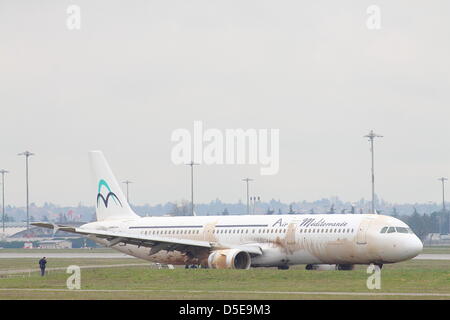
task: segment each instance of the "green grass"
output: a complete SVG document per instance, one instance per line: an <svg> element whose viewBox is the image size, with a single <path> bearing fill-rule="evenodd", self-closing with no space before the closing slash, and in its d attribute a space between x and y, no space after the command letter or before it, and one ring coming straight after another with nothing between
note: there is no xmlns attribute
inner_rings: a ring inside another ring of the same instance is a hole
<svg viewBox="0 0 450 320"><path fill-rule="evenodd" d="M81 274L81 289L126 290L155 290L153 291L113 292L86 292L66 291L62 292L40 291L21 291L17 290L7 291L0 290L0 299L306 299L413 299L450 299L450 297L352 296L326 295L249 293L243 291L320 292L344 292L439 293L450 293L450 261L413 260L406 262L384 266L382 270L382 290L367 290L366 285L367 276L366 266L359 266L353 271L307 271L301 266L284 271L271 268L260 268L248 270L178 269L172 270L163 269L159 270L152 269L147 265L143 266L96 269L82 269ZM0 279L0 288L15 288L66 289L67 274L63 270L52 272L47 277L41 277L36 273L30 276L5 278ZM139 260L129 259L83 259L78 260L64 259L53 259L49 267L73 264L87 265L92 264L135 263ZM10 261L15 268L24 269L28 259L10 259L24 261ZM239 291L237 292L188 292L189 290L208 291Z"/></svg>
<svg viewBox="0 0 450 320"><path fill-rule="evenodd" d="M433 246L431 247L424 247L423 252L421 253L432 254L450 254L450 246Z"/></svg>

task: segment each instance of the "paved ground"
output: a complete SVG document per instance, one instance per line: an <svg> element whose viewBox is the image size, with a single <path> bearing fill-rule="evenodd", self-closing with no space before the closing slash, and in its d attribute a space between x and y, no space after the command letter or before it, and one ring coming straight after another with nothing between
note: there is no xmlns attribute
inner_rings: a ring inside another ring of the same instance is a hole
<svg viewBox="0 0 450 320"><path fill-rule="evenodd" d="M25 252L23 253L0 253L0 259L6 259L29 258L34 258L39 259L44 256L48 258L70 258L74 259L76 258L83 259L87 258L104 259L130 258L134 258L134 257L124 254L118 252L110 253L59 253L29 253ZM450 260L450 254L421 254L413 259L426 260Z"/></svg>
<svg viewBox="0 0 450 320"><path fill-rule="evenodd" d="M80 269L87 269L104 268L123 267L142 266L146 264L144 263L137 263L133 264L125 264L103 265L98 265L80 266ZM0 271L0 277L9 275L14 274L18 274L40 272L40 268L37 268L33 269L22 269L10 270ZM48 273L54 271L63 270L67 270L67 267L57 267L53 268L46 268L46 272Z"/></svg>
<svg viewBox="0 0 450 320"><path fill-rule="evenodd" d="M421 254L416 257L413 259L424 260L450 260L450 254Z"/></svg>
<svg viewBox="0 0 450 320"><path fill-rule="evenodd" d="M44 252L46 253L29 253L26 252L22 253L0 253L0 259L6 259L29 258L36 258L40 259L44 256L48 258L72 258L72 259L76 258L83 259L88 258L103 259L107 259L112 258L110 259L125 258L134 258L134 257L118 252L116 253L59 253L58 252L52 253Z"/></svg>

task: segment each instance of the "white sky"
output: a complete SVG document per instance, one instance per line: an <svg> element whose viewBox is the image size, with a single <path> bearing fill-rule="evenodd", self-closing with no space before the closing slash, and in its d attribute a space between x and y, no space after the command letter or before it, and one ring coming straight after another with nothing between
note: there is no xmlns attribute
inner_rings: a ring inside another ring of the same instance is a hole
<svg viewBox="0 0 450 320"><path fill-rule="evenodd" d="M369 143L362 137L372 129L385 136L376 143L377 194L386 200L394 202L417 202L440 201L439 176L450 176L449 122L450 118L450 2L446 0L422 1L260 1L186 1L113 1L109 0L35 1L0 0L0 166L11 171L7 178L7 203L21 205L25 203L24 160L16 155L27 149L37 154L30 162L30 201L41 204L46 201L61 204L93 203L95 196L91 194L87 150L102 149L118 179L136 181L131 187L131 200L137 204L162 202L190 197L189 167L173 165L170 159L172 131L178 128L193 129L193 120L201 120L207 128L231 128L280 129L280 172L274 176L259 176L259 166L197 166L196 200L204 203L218 197L227 202L245 198L244 176L254 177L252 190L264 200L275 198L284 201L312 200L336 195L350 201L370 197L370 162ZM81 31L69 31L66 26L68 4L80 5L81 11ZM374 3L381 8L381 30L368 30L366 8Z"/></svg>

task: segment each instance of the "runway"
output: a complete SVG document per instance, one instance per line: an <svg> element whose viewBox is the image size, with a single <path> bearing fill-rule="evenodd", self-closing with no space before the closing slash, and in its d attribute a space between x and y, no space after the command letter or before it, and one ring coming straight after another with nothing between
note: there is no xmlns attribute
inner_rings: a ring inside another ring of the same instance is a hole
<svg viewBox="0 0 450 320"><path fill-rule="evenodd" d="M79 266L80 269L92 269L105 268L126 267L130 267L146 265L145 263L136 263L132 264L125 264L103 265L97 265ZM0 271L0 277L9 275L18 274L28 274L40 272L40 269L36 268L32 269L22 269L8 270L4 270ZM46 272L49 273L55 271L63 271L67 270L67 267L56 267L52 268L46 268Z"/></svg>
<svg viewBox="0 0 450 320"><path fill-rule="evenodd" d="M450 260L450 254L421 254L416 257L413 259L422 260Z"/></svg>
<svg viewBox="0 0 450 320"><path fill-rule="evenodd" d="M45 256L47 258L61 258L66 259L64 258L73 259L116 259L129 258L136 259L133 257L119 252L115 253L57 253L59 252L51 253L46 252L40 253L33 252L31 253L26 252L24 253L13 253L10 252L6 253L0 253L0 259L9 259L28 258L39 259Z"/></svg>
<svg viewBox="0 0 450 320"><path fill-rule="evenodd" d="M0 259L11 259L26 258L39 259L45 256L46 258L79 259L119 259L125 258L137 259L133 257L122 253L83 253L34 253L36 252L30 253L9 253L0 253ZM450 260L450 254L421 254L413 259L422 260Z"/></svg>

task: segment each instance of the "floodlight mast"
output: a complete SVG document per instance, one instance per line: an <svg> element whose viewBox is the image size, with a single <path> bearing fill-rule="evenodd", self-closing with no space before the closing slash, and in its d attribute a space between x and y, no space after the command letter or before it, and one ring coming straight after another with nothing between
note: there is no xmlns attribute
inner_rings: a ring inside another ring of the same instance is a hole
<svg viewBox="0 0 450 320"><path fill-rule="evenodd" d="M5 174L10 172L4 169L1 169L0 172L2 176L2 223L3 235L5 232L5 185L4 178Z"/></svg>
<svg viewBox="0 0 450 320"><path fill-rule="evenodd" d="M445 211L446 213L445 200L445 183L448 179L444 177L440 177L442 178L437 179L442 182L442 216L440 220L442 220L442 223L439 223L443 225L444 217ZM440 226L439 228L439 232L444 232L441 229L445 229ZM450 216L449 218L449 233L450 231Z"/></svg>
<svg viewBox="0 0 450 320"><path fill-rule="evenodd" d="M253 181L253 179L247 178L241 180L246 182L247 196L247 214L248 216L250 211L249 206L249 182L252 181Z"/></svg>
<svg viewBox="0 0 450 320"><path fill-rule="evenodd" d="M126 180L121 183L127 184L126 185L126 195L128 204L130 204L129 197L129 184L133 183L133 181Z"/></svg>
<svg viewBox="0 0 450 320"><path fill-rule="evenodd" d="M369 134L364 136L364 137L368 138L371 144L371 159L372 165L371 169L372 183L372 197L371 210L372 214L375 214L375 186L374 167L374 139L378 137L384 137L381 135L375 134L372 129Z"/></svg>
<svg viewBox="0 0 450 320"><path fill-rule="evenodd" d="M21 155L25 156L26 160L26 204L27 222L27 230L29 230L29 191L28 172L28 159L29 157L34 155L34 153L28 151L24 151L24 152L18 154L20 157Z"/></svg>
<svg viewBox="0 0 450 320"><path fill-rule="evenodd" d="M199 163L194 163L194 161L190 161L192 162L185 164L191 166L191 215L194 216L195 216L194 207L194 171L193 169L195 165L199 165Z"/></svg>

